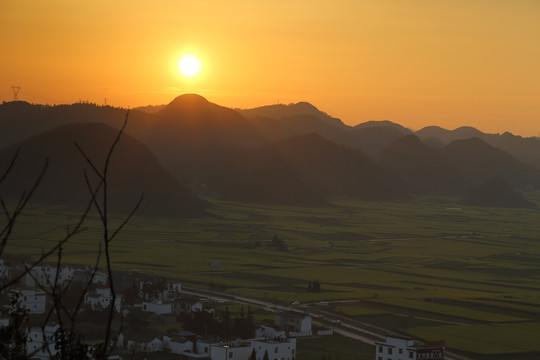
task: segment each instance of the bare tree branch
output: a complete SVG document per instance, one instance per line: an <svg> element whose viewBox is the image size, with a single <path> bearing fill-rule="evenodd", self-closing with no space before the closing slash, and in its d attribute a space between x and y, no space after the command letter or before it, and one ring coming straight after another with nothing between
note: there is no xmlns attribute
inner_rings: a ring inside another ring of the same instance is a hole
<svg viewBox="0 0 540 360"><path fill-rule="evenodd" d="M20 152L20 149L17 149L16 152L12 158L11 162L10 163L0 178L0 183L4 181L4 180L8 175L11 171L16 162Z"/></svg>
<svg viewBox="0 0 540 360"><path fill-rule="evenodd" d="M9 213L6 206L2 200L2 205L4 212L8 219L7 223L0 233L1 240L0 247L0 256L2 255L5 248L7 242L14 228L16 221L21 213L28 203L33 195L40 184L47 170L49 164L49 160L47 158L41 171L33 185L31 189L26 193L21 196L20 200L16 206L12 213Z"/></svg>

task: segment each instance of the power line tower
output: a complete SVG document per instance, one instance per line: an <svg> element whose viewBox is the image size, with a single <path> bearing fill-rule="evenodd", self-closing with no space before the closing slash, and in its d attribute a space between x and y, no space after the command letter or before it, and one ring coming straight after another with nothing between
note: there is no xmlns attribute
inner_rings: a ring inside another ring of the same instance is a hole
<svg viewBox="0 0 540 360"><path fill-rule="evenodd" d="M13 101L18 101L18 96L21 89L21 87L19 86L14 86L14 85L11 87L13 92L14 98L13 96Z"/></svg>

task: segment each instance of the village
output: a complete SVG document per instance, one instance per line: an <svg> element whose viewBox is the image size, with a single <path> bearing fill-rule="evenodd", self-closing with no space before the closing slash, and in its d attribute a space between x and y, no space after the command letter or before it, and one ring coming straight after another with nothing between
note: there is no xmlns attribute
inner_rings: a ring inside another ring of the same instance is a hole
<svg viewBox="0 0 540 360"><path fill-rule="evenodd" d="M0 331L21 320L13 317L21 308L28 316L28 323L24 333L26 337L25 352L27 357L33 359L50 359L58 353L57 340L60 325L54 311L60 301L53 294L67 288L62 306L78 313L77 331L90 340L102 338L108 314L112 305L115 316L111 328L115 331L110 340L112 352L107 356L110 360L133 359L172 359L251 360L297 360L297 338L332 336L336 327L342 325L341 321L323 326L309 307L286 311L275 308L262 319L256 321L250 305L240 304L240 312L232 313L227 305L238 307L234 300L208 296L202 297L183 291L181 283L141 273L115 272L113 278L115 297L112 293L107 273L91 267L62 266L59 270L54 264L33 265L11 264L0 258L0 288L5 289L0 295ZM375 343L375 360L406 359L444 359L445 342L421 343L411 338L393 335L389 335ZM16 285L7 287L15 278L20 278ZM215 309L225 306L225 311ZM297 302L290 305L301 305Z"/></svg>
<svg viewBox="0 0 540 360"><path fill-rule="evenodd" d="M311 315L293 311L276 313L273 318L255 322L250 306L241 306L240 313L234 314L215 310L214 305L222 305L230 300L216 298L208 299L183 293L180 283L143 274L116 272L113 280L115 291L114 302L106 273L89 267L72 267L64 266L59 269L52 264L47 264L30 267L26 265L8 265L4 260L0 260L0 280L2 285L8 283L16 274L25 273L18 283L0 295L2 310L0 328L10 326L9 309L17 308L24 309L28 315L26 355L36 359L48 359L56 354L55 337L60 326L51 315L55 306L50 289L68 288L63 306L77 307L76 299L82 294L80 309L78 331L89 339L99 339L111 305L116 313L112 327L115 332L111 339L114 350L109 359L182 359L243 360L247 359L266 360L296 360L296 338L301 337L333 335L332 329L313 330ZM164 329L160 332L152 330L157 328ZM177 328L180 322L183 328Z"/></svg>

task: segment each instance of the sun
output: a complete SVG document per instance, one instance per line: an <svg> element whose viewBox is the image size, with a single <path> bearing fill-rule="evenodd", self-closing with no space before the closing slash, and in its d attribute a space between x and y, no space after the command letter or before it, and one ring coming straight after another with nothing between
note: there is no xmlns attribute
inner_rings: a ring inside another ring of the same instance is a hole
<svg viewBox="0 0 540 360"><path fill-rule="evenodd" d="M187 77L191 77L196 76L200 69L200 64L198 60L195 56L191 55L184 55L179 62L178 66L181 73Z"/></svg>

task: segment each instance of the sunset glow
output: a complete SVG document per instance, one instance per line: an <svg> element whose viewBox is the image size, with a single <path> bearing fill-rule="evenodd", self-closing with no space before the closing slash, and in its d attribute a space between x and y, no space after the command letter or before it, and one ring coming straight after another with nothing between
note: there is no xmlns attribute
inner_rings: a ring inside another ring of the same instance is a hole
<svg viewBox="0 0 540 360"><path fill-rule="evenodd" d="M540 133L540 25L540 2L533 0L499 1L363 0L269 2L204 0L190 3L164 0L152 2L104 1L8 1L0 4L0 27L3 35L3 55L0 61L0 101L12 101L12 86L21 86L19 98L33 103L72 103L80 99L117 106L135 106L166 104L183 92L195 92L222 106L246 108L271 104L306 101L351 125L371 120L386 119L416 129L430 124L452 129L466 124L488 132L510 131L528 136ZM178 72L178 60L186 53L196 53L205 70L190 78Z"/></svg>

